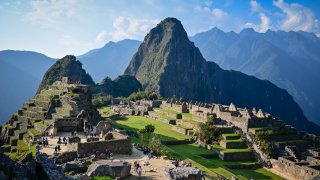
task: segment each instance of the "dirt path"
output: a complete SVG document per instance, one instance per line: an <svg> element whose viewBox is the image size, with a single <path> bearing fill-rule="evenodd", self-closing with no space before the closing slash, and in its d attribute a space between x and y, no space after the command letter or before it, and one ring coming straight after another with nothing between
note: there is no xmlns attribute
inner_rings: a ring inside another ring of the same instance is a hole
<svg viewBox="0 0 320 180"><path fill-rule="evenodd" d="M174 167L171 160L167 160L162 158L157 158L157 157L149 159L150 158L146 155L145 155L140 151L135 148L133 148L133 153L130 155L114 155L114 159L117 160L126 161L132 164L131 173L132 175L124 179L127 180L132 180L139 179L138 175L133 166L135 160L136 161L142 166L142 178L140 179L148 179L152 180L155 179L159 180L163 179L167 179L165 176L165 168L170 167ZM55 148L58 144L57 143L60 135L61 138L70 136L70 133L65 133L63 134L59 134L59 136L52 137L46 137L48 138L49 146L45 147L43 147L40 151L40 152L45 153L50 156L54 155ZM66 152L68 147L63 144L59 144L61 149L60 153ZM83 142L85 142L85 137L82 135L80 135L82 143Z"/></svg>
<svg viewBox="0 0 320 180"><path fill-rule="evenodd" d="M168 160L160 158L152 158L150 159L140 151L134 148L133 150L133 154L129 156L127 155L115 155L115 159L117 159L129 162L133 165L132 166L131 170L132 176L124 179L127 180L132 180L139 179L138 175L133 166L134 161L137 161L142 167L142 178L140 179L155 179L159 180L164 179L168 179L165 175L165 168L170 167L174 167L174 166L171 160Z"/></svg>

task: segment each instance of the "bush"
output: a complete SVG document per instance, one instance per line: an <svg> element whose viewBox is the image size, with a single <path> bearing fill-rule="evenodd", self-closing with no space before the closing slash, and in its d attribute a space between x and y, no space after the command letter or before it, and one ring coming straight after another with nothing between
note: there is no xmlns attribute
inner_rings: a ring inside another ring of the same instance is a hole
<svg viewBox="0 0 320 180"><path fill-rule="evenodd" d="M152 92L148 92L140 91L141 92L136 92L131 94L127 99L129 101L135 101L144 99L149 100L154 100L158 99L158 97L156 93Z"/></svg>
<svg viewBox="0 0 320 180"><path fill-rule="evenodd" d="M108 95L98 94L99 95L95 95L92 100L93 105L98 108L109 105L111 105L112 96Z"/></svg>

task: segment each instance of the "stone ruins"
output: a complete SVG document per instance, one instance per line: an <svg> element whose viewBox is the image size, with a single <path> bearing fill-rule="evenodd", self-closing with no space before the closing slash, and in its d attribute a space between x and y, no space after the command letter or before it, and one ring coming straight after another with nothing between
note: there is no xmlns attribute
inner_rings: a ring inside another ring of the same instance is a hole
<svg viewBox="0 0 320 180"><path fill-rule="evenodd" d="M1 135L4 146L0 147L0 152L9 152L13 153L17 151L17 145L22 143L29 147L36 144L44 136L58 136L59 134L68 132L70 135L76 132L81 133L88 137L86 142L81 142L81 138L70 137L68 144L68 154L73 156L78 154L83 155L90 152L101 151L109 148L115 154L130 154L132 150L131 140L126 136L113 132L106 138L107 133L112 130L111 122L102 118L97 110L92 104L92 95L89 86L81 84L67 77L63 77L61 81L57 81L52 84L48 88L44 89L32 99L25 103L19 111L11 117L7 124L2 127Z"/></svg>
<svg viewBox="0 0 320 180"><path fill-rule="evenodd" d="M247 160L255 158L259 160L264 165L277 167L282 171L293 175L302 179L311 179L320 176L320 150L315 149L316 144L320 143L320 137L304 132L298 132L294 127L287 125L280 119L260 109L251 108L252 110L237 107L232 103L229 105L213 104L198 102L186 102L182 100L177 100L173 98L163 101L148 101L144 100L133 102L126 104L120 102L119 105L114 105L113 110L118 113L126 115L138 115L150 117L156 120L172 125L172 129L192 137L197 129L197 123L201 122L205 122L209 119L218 119L220 124L215 125L224 133L233 133L236 129L242 134L234 135L229 135L223 136L219 143L220 146L226 149L240 149L239 152L233 152L219 151L219 157L223 160ZM276 152L275 159L270 159L261 149L259 143L254 140L254 136L266 132L273 132L273 136L268 136L267 141L271 143ZM200 143L201 146L211 149L212 147L206 144ZM232 143L231 139L238 139Z"/></svg>

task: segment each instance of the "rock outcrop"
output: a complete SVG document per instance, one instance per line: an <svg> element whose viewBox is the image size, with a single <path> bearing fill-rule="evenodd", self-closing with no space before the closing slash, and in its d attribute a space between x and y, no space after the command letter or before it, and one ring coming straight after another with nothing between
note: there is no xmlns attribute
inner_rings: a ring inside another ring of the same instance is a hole
<svg viewBox="0 0 320 180"><path fill-rule="evenodd" d="M201 180L200 170L196 168L192 167L182 167L184 168L179 167L177 168L169 168L165 169L165 172L168 178L168 179L173 180L191 180L189 179L196 180Z"/></svg>
<svg viewBox="0 0 320 180"><path fill-rule="evenodd" d="M37 163L40 165L38 174L39 174L44 178L42 179L55 180L60 180L65 179L65 176L62 170L62 169L55 165L54 161L50 159L48 159L45 155L38 153L36 156Z"/></svg>
<svg viewBox="0 0 320 180"><path fill-rule="evenodd" d="M107 160L103 160L101 161L97 161L90 165L87 171L87 175L91 177L94 176L105 176L118 177L122 178L126 177L130 175L131 165L131 164L127 162L115 161L112 162Z"/></svg>
<svg viewBox="0 0 320 180"><path fill-rule="evenodd" d="M7 156L1 153L0 154L0 179L3 180L15 179L20 180L40 180L44 179L51 180L61 180L66 179L61 169L54 164L53 160L49 159L44 155L39 153L36 156L36 160L34 159L33 158L31 153L29 154L23 159L19 162L14 161L12 160Z"/></svg>
<svg viewBox="0 0 320 180"><path fill-rule="evenodd" d="M222 69L216 64L212 62L208 62L204 59L199 50L189 39L180 21L174 18L167 18L161 22L149 32L140 46L137 52L133 57L124 74L132 75L136 77L147 91L154 91L163 97L172 97L183 98L186 100L190 100L208 102L213 102L221 104L229 104L233 102L242 107L263 109L293 125L299 129L307 129L308 122L302 111L290 95L284 90L279 88L268 81L258 79L236 71L227 71Z"/></svg>

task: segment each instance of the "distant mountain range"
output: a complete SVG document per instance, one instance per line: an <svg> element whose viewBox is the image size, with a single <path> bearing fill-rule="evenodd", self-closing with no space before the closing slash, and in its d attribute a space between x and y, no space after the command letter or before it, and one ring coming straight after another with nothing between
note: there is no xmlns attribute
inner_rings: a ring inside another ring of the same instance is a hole
<svg viewBox="0 0 320 180"><path fill-rule="evenodd" d="M215 62L224 69L237 70L247 74L271 81L280 87L287 90L302 109L305 115L311 120L319 124L320 106L320 98L316 92L320 92L320 74L318 73L320 69L320 45L319 38L312 33L300 32L267 31L266 33L258 33L251 29L245 29L239 33L229 32L224 32L216 28L214 28L209 31L197 34L190 38L200 50L206 60ZM9 116L13 113L28 99L34 95L45 71L57 60L36 52L26 51L15 51L7 50L5 51L0 51L0 82L2 85L0 92L3 96L0 102L0 123L7 120ZM122 74L128 65L132 56L135 54L141 42L134 40L130 40L126 39L118 42L108 42L104 47L92 50L84 54L77 57L82 63L84 68L92 77L95 83L101 83L103 78L107 76L113 79ZM160 63L154 70L161 67Z"/></svg>
<svg viewBox="0 0 320 180"><path fill-rule="evenodd" d="M162 97L173 97L182 98L186 100L213 102L223 104L229 104L232 102L241 107L254 108L252 107L260 108L284 120L287 124L291 124L300 130L306 130L313 133L320 133L320 127L308 121L299 107L290 95L284 90L265 80L261 80L237 71L227 70L223 70L215 62L207 62L203 57L198 48L189 39L180 21L174 18L167 18L160 23L148 33L138 50L133 57L125 73L126 74L135 76L141 83L146 90L156 92Z"/></svg>
<svg viewBox="0 0 320 180"><path fill-rule="evenodd" d="M199 48L206 60L215 62L224 69L228 69L237 70L250 75L253 75L261 79L265 79L270 81L289 92L302 109L305 115L312 121L320 124L320 98L319 94L320 90L320 39L312 33L302 32L295 32L273 31L269 30L265 33L258 33L251 29L243 29L240 33L228 32L224 32L216 28L214 28L209 31L197 34L190 38Z"/></svg>
<svg viewBox="0 0 320 180"><path fill-rule="evenodd" d="M46 71L55 61L55 60L42 54L34 52L28 51L18 51L6 50L4 51L0 51L0 82L1 86L0 91L1 96L0 105L0 124L1 124L8 120L11 115L16 112L22 105L25 101L33 97L36 92L39 85L42 77Z"/></svg>
<svg viewBox="0 0 320 180"><path fill-rule="evenodd" d="M107 43L104 47L97 49L92 50L88 52L83 55L77 57L83 64L84 69L88 72L97 83L100 83L107 76L113 79L122 74L127 66L128 66L129 62L133 55L137 50L141 42L136 40L126 39L115 43L111 41Z"/></svg>

